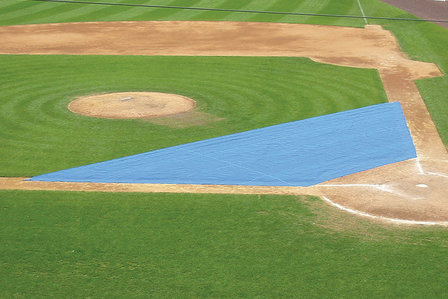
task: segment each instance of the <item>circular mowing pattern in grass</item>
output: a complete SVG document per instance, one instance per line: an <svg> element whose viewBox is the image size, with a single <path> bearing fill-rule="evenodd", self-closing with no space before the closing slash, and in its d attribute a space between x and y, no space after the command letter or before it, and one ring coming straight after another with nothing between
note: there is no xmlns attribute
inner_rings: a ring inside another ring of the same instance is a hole
<svg viewBox="0 0 448 299"><path fill-rule="evenodd" d="M70 111L86 116L103 118L120 119L128 119L147 118L151 117L173 115L189 111L195 107L195 101L189 98L180 95L155 92L121 92L117 93L110 93L95 95L81 97L71 102L68 106Z"/></svg>
<svg viewBox="0 0 448 299"><path fill-rule="evenodd" d="M4 176L31 176L177 145L297 120L361 107L387 101L380 81L375 71L319 64L303 58L253 57L157 57L135 56L90 56L0 55L0 69L9 70L0 74L0 128L0 174ZM207 113L223 120L189 127L173 127L144 119L114 119L87 117L73 113L66 107L80 95L89 95L125 91L150 91L183 95L196 100L196 107L189 112Z"/></svg>

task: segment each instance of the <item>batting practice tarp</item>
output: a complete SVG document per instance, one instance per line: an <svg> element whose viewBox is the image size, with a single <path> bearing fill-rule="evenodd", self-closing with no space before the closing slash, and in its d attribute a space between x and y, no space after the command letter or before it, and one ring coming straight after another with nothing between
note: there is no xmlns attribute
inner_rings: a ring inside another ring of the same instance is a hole
<svg viewBox="0 0 448 299"><path fill-rule="evenodd" d="M111 183L153 183L176 184L260 185L269 186L309 186L339 177L416 157L416 152L400 104L396 102L376 105L272 126L167 148L42 175L36 176L29 180L38 181L90 182Z"/></svg>

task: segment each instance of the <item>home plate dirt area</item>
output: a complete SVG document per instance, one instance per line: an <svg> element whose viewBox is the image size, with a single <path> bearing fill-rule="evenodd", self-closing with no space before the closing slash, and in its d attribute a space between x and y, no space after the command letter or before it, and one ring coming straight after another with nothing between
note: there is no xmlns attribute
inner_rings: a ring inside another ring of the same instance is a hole
<svg viewBox="0 0 448 299"><path fill-rule="evenodd" d="M204 193L277 194L317 195L333 205L352 213L371 218L406 223L437 224L448 225L448 154L413 80L443 75L435 64L410 60L400 49L392 33L375 25L368 25L364 28L355 28L313 25L272 23L150 21L146 22L109 22L26 25L0 27L0 54L140 55L238 56L283 56L308 57L317 62L346 66L377 69L384 85L389 101L400 101L417 153L417 158L387 165L339 178L309 187L241 186L210 185L70 183L26 181L22 178L0 178L0 189L101 191L110 192L181 192ZM114 107L126 106L133 95L111 95ZM172 106L167 114L178 113L175 109L184 110L193 109L194 103L186 100ZM80 109L89 114L89 103ZM72 102L70 109L74 111L79 107ZM119 117L114 114L109 114L105 117ZM152 104L154 109L163 105Z"/></svg>

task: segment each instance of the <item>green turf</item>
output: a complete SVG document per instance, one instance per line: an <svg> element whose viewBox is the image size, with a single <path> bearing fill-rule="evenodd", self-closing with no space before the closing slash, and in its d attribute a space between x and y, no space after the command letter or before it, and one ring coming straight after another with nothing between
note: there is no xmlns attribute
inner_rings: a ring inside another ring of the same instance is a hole
<svg viewBox="0 0 448 299"><path fill-rule="evenodd" d="M343 214L315 199L290 196L263 196L164 194L126 194L1 191L0 196L0 298L178 298L216 297L235 298L386 298L441 298L447 291L448 233L445 229L428 228L415 230L377 225Z"/></svg>
<svg viewBox="0 0 448 299"><path fill-rule="evenodd" d="M175 145L339 111L352 109L387 101L381 82L375 70L348 68L316 63L304 58L180 57L100 56L20 56L0 56L0 68L5 70L0 76L0 116L0 176L29 176L148 151ZM66 105L77 96L105 92L142 90L166 92L184 95L196 99L199 110L223 119L209 124L181 129L157 125L141 120L110 120L80 116L69 111Z"/></svg>

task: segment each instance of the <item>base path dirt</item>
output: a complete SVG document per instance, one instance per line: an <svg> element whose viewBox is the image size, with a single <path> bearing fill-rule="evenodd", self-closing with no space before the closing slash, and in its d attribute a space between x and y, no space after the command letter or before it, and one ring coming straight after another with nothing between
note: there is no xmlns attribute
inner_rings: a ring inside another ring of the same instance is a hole
<svg viewBox="0 0 448 299"><path fill-rule="evenodd" d="M311 187L283 187L159 185L37 182L26 181L22 178L0 178L0 189L59 190L134 192L170 192L300 194L318 195L339 208L365 216L444 224L448 224L448 154L413 80L443 75L435 64L410 60L400 49L392 33L374 25L358 28L295 24L224 22L116 22L27 25L0 27L0 53L7 54L142 55L236 56L283 56L308 57L318 62L354 67L373 68L378 70L389 100L401 102L418 154L418 158L381 167L340 178Z"/></svg>

